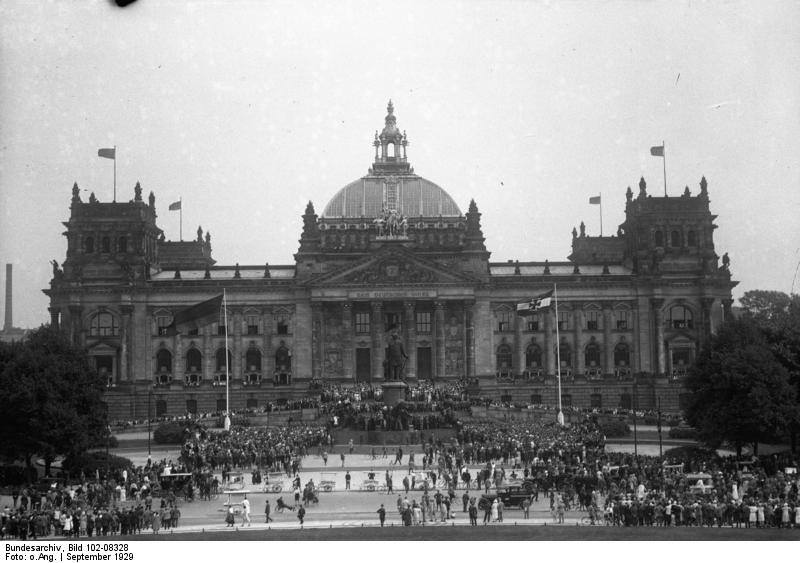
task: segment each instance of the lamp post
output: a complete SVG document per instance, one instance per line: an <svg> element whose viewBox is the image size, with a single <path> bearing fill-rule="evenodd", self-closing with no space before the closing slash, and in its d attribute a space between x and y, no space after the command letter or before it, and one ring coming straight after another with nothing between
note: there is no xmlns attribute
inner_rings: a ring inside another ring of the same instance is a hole
<svg viewBox="0 0 800 563"><path fill-rule="evenodd" d="M148 462L151 457L151 434L152 402L153 393L151 389L148 393L148 444Z"/></svg>
<svg viewBox="0 0 800 563"><path fill-rule="evenodd" d="M638 463L638 442L637 423L637 419L636 408L638 401L638 389L634 381L633 392L633 416L634 438L634 453Z"/></svg>

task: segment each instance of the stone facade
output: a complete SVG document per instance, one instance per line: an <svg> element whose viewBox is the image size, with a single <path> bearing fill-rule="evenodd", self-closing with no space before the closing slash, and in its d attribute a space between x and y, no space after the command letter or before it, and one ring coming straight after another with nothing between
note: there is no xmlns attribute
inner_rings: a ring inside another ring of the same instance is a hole
<svg viewBox="0 0 800 563"><path fill-rule="evenodd" d="M556 405L559 375L563 403L586 407L679 408L682 378L700 347L730 312L732 282L727 257L720 262L713 245L714 226L704 177L697 196L653 197L642 178L636 198L628 187L625 220L613 237L592 237L573 229L572 253L566 261L493 263L484 241L477 204L472 200L465 215L444 189L416 175L406 159L407 135L399 132L391 103L382 133L374 135L375 160L367 175L338 191L319 217L310 201L303 215L299 246L293 265L217 265L211 256L211 236L199 229L196 241L166 242L158 225L154 194L144 203L138 183L129 203L82 202L77 185L73 189L66 261L56 266L49 290L51 320L90 352L99 370L108 376L107 402L113 419L223 410L229 395L231 408L258 407L269 401L308 395L318 382L384 382L387 336L395 332L401 337L408 357L405 368L406 380L468 381L475 392L513 401ZM174 334L170 327L176 313L225 292L226 311L199 328ZM517 316L517 305L554 289L558 302L530 316ZM226 381L226 347L230 358Z"/></svg>

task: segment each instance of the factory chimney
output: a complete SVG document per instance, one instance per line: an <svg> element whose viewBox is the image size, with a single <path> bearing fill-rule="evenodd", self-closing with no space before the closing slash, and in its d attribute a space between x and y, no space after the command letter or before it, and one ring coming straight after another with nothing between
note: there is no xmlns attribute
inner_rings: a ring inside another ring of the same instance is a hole
<svg viewBox="0 0 800 563"><path fill-rule="evenodd" d="M13 327L12 320L12 264L8 263L6 266L6 289L5 312L5 316L4 331L7 332L11 331Z"/></svg>

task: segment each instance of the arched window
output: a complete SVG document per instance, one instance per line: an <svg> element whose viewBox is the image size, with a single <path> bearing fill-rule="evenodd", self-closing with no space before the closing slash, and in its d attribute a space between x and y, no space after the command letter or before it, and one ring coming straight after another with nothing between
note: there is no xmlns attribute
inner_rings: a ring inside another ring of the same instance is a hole
<svg viewBox="0 0 800 563"><path fill-rule="evenodd" d="M586 346L585 351L585 364L587 368L592 368L600 366L600 349L598 345L594 343L591 343Z"/></svg>
<svg viewBox="0 0 800 563"><path fill-rule="evenodd" d="M128 249L127 248L127 238L124 236L120 236L118 239L118 252L123 253L127 253Z"/></svg>
<svg viewBox="0 0 800 563"><path fill-rule="evenodd" d="M156 357L156 371L159 373L172 373L172 356L171 352L165 349L162 349L157 352Z"/></svg>
<svg viewBox="0 0 800 563"><path fill-rule="evenodd" d="M202 356L200 352L197 348L190 348L186 354L186 370L190 372L198 372L202 371Z"/></svg>
<svg viewBox="0 0 800 563"><path fill-rule="evenodd" d="M627 343L618 343L614 349L614 367L628 367L630 364L630 349Z"/></svg>
<svg viewBox="0 0 800 563"><path fill-rule="evenodd" d="M687 243L689 247L696 247L698 244L697 239L697 235L696 231L690 230L687 235Z"/></svg>
<svg viewBox="0 0 800 563"><path fill-rule="evenodd" d="M681 305L677 305L670 308L667 316L666 323L668 328L679 329L693 329L693 316L691 310Z"/></svg>
<svg viewBox="0 0 800 563"><path fill-rule="evenodd" d="M393 143L388 143L387 146L387 157L392 158L396 157L395 156L395 144Z"/></svg>
<svg viewBox="0 0 800 563"><path fill-rule="evenodd" d="M261 353L258 349L254 348L249 348L246 353L245 361L246 365L246 369L250 371L261 371Z"/></svg>
<svg viewBox="0 0 800 563"><path fill-rule="evenodd" d="M226 355L226 351L223 347L217 350L215 357L216 361L216 371L221 372L225 372L226 370L225 359ZM231 355L230 351L227 352L228 364L228 372L230 372L232 363L231 359Z"/></svg>
<svg viewBox="0 0 800 563"><path fill-rule="evenodd" d="M562 368L572 368L571 353L571 348L569 344L564 342L559 345L560 363Z"/></svg>
<svg viewBox="0 0 800 563"><path fill-rule="evenodd" d="M94 238L92 237L87 237L84 242L84 247L85 253L89 254L94 253Z"/></svg>
<svg viewBox="0 0 800 563"><path fill-rule="evenodd" d="M503 344L498 347L496 355L496 361L497 371L502 372L509 372L512 368L512 359L513 357L511 347L505 344Z"/></svg>
<svg viewBox="0 0 800 563"><path fill-rule="evenodd" d="M542 352L540 347L534 343L527 347L525 359L526 359L526 369L538 369L542 367Z"/></svg>
<svg viewBox="0 0 800 563"><path fill-rule="evenodd" d="M186 402L186 409L187 413L192 414L197 414L197 400L193 399L187 399Z"/></svg>
<svg viewBox="0 0 800 563"><path fill-rule="evenodd" d="M102 253L110 253L111 247L110 238L106 236L102 237L101 242Z"/></svg>
<svg viewBox="0 0 800 563"><path fill-rule="evenodd" d="M664 245L664 236L662 231L656 231L655 234L655 246L658 247L663 247Z"/></svg>
<svg viewBox="0 0 800 563"><path fill-rule="evenodd" d="M671 246L674 247L680 247L681 245L681 234L678 230L673 230L671 233Z"/></svg>
<svg viewBox="0 0 800 563"><path fill-rule="evenodd" d="M111 313L105 312L100 312L93 317L90 324L90 336L117 336L118 334L119 328L117 320Z"/></svg>

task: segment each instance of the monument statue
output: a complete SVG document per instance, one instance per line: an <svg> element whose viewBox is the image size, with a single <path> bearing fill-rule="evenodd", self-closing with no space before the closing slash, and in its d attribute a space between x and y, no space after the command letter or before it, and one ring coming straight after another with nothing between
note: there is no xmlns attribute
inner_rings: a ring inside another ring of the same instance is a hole
<svg viewBox="0 0 800 563"><path fill-rule="evenodd" d="M396 333L393 333L389 342L387 356L389 371L389 377L395 381L400 381L402 376L405 364L405 361L408 357L404 349L403 344Z"/></svg>

